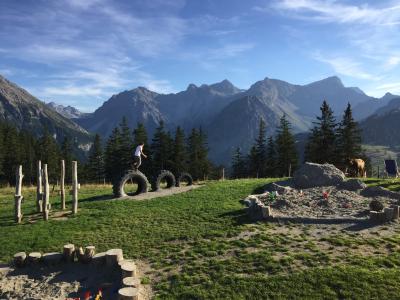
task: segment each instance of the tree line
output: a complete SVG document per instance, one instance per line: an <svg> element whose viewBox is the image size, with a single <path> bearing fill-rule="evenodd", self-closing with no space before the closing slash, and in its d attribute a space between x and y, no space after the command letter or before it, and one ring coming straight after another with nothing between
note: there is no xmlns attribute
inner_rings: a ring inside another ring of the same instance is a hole
<svg viewBox="0 0 400 300"><path fill-rule="evenodd" d="M291 176L299 164L299 154L296 148L296 141L291 129L291 124L283 114L277 129L275 136L266 137L266 126L264 119L260 119L259 132L248 154L243 154L239 146L232 155L231 171L231 177L235 178L256 177L278 177ZM320 106L321 115L313 122L313 126L309 133L304 152L304 161L319 163L331 163L343 170L348 158L363 158L369 165L369 161L363 152L361 146L361 132L356 121L354 120L350 103L345 110L341 121L337 122L332 110L327 102L323 101L321 108Z"/></svg>
<svg viewBox="0 0 400 300"><path fill-rule="evenodd" d="M201 128L193 128L187 137L182 127L177 127L174 134L166 130L164 123L161 121L149 143L148 136L145 126L140 122L133 131L128 127L126 118L123 118L120 124L114 129L109 137L104 143L98 134L94 136L94 140L86 160L80 160L78 164L79 179L81 183L96 183L111 182L132 168L133 158L135 147L141 142L145 143L144 151L149 157L143 160L140 170L150 177L157 175L160 170L167 169L176 174L183 172L189 172L196 179L202 179L213 174L215 168L208 159L207 137ZM36 137L28 131L20 130L8 123L0 122L0 184L15 185L15 170L18 165L23 165L24 180L25 184L35 184L37 173L37 161L41 160L43 164L48 164L49 179L54 185L60 177L60 161L65 159L66 175L66 182L71 182L71 166L73 160L79 160L74 151L74 146L70 137L66 137L60 145L46 129L41 137Z"/></svg>

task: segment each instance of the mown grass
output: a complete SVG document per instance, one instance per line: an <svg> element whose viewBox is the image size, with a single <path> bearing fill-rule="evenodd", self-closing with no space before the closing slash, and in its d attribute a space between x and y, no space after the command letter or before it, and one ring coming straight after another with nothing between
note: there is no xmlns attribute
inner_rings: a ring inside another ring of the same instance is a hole
<svg viewBox="0 0 400 300"><path fill-rule="evenodd" d="M248 219L242 205L239 201L273 179L250 179L207 183L201 188L186 193L143 201L125 200L111 200L111 186L83 186L80 192L79 212L77 216L68 216L68 220L54 220L45 223L40 218L33 223L27 222L35 214L34 189L24 190L25 201L23 205L24 223L16 226L13 221L13 189L1 189L0 197L0 261L9 261L14 253L20 251L59 251L64 244L71 242L77 245L94 244L98 252L117 247L123 249L125 256L143 260L152 267L143 282L152 284L158 299L264 299L268 298L339 299L355 298L362 299L391 299L398 298L400 287L398 282L400 261L400 228L396 223L371 229L371 233L366 235L329 225L303 224L253 223ZM368 180L368 184L384 185L393 190L399 189L400 181ZM54 212L60 209L59 199L55 191L51 200Z"/></svg>

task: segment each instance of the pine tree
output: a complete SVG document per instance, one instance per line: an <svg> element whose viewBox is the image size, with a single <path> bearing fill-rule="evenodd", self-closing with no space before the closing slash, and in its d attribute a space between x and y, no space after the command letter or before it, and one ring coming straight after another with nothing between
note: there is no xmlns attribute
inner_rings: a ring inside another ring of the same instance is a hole
<svg viewBox="0 0 400 300"><path fill-rule="evenodd" d="M151 148L148 142L148 137L146 129L143 123L138 123L136 128L135 128L133 132L134 138L134 142L133 142L135 149L139 144L144 143L144 146L143 151L147 156L146 160L142 158L142 163L140 167L140 170L145 174L151 175L152 171L152 155Z"/></svg>
<svg viewBox="0 0 400 300"><path fill-rule="evenodd" d="M307 161L318 163L332 163L336 161L336 135L335 133L337 124L333 115L333 112L325 100L320 108L321 112L321 116L317 118L317 122L314 122L315 125L310 134L306 147L305 157Z"/></svg>
<svg viewBox="0 0 400 300"><path fill-rule="evenodd" d="M185 135L183 129L182 130L180 126L178 126L175 133L174 143L173 147L172 168L173 173L177 175L182 172L187 171L187 162L188 158L187 149L185 143Z"/></svg>
<svg viewBox="0 0 400 300"><path fill-rule="evenodd" d="M86 169L87 179L92 182L99 183L103 181L105 173L104 166L104 158L102 144L100 136L96 133L94 140L94 141L89 154L88 161L86 165Z"/></svg>
<svg viewBox="0 0 400 300"><path fill-rule="evenodd" d="M120 158L120 173L124 173L128 170L132 168L134 153L134 148L132 136L132 133L128 125L126 117L123 117L121 122L119 126L120 128L120 138L119 153L118 151Z"/></svg>
<svg viewBox="0 0 400 300"><path fill-rule="evenodd" d="M72 162L74 158L72 151L72 143L71 139L67 136L65 136L63 141L61 145L61 155L60 159L65 161L65 179L66 183L72 183Z"/></svg>
<svg viewBox="0 0 400 300"><path fill-rule="evenodd" d="M47 164L49 181L55 183L59 177L60 163L60 148L56 142L55 138L50 134L46 127L41 138L40 136L37 144L36 155L39 160L41 160L42 164Z"/></svg>
<svg viewBox="0 0 400 300"><path fill-rule="evenodd" d="M361 145L361 132L358 126L357 122L355 122L352 115L352 110L349 102L345 111L341 122L337 131L337 156L338 160L337 162L341 165L345 163L346 159L353 158L358 158L363 155Z"/></svg>
<svg viewBox="0 0 400 300"><path fill-rule="evenodd" d="M260 177L259 176L258 155L256 146L254 144L251 148L247 158L248 166L248 175L251 177L256 178Z"/></svg>
<svg viewBox="0 0 400 300"><path fill-rule="evenodd" d="M151 147L152 155L153 175L155 175L161 170L166 169L171 166L172 162L171 163L172 155L172 145L173 143L170 134L165 132L164 122L161 120L159 125L156 129L156 131L153 137Z"/></svg>
<svg viewBox="0 0 400 300"><path fill-rule="evenodd" d="M246 163L240 148L238 147L237 147L232 158L232 178L242 178L246 177Z"/></svg>
<svg viewBox="0 0 400 300"><path fill-rule="evenodd" d="M208 155L207 138L202 129L196 130L198 129L193 128L191 134L189 135L187 144L189 157L189 172L192 174L193 178L197 180L206 177L209 173L211 166L208 160Z"/></svg>
<svg viewBox="0 0 400 300"><path fill-rule="evenodd" d="M277 174L282 177L291 175L297 167L298 163L298 156L297 151L295 145L295 141L293 136L291 132L291 125L284 114L280 120L280 124L278 128L277 127L276 146L277 157L276 164Z"/></svg>
<svg viewBox="0 0 400 300"><path fill-rule="evenodd" d="M121 170L120 158L119 157L120 153L121 137L120 131L118 127L115 127L106 143L105 152L105 171L107 180L113 182L119 179L123 174Z"/></svg>
<svg viewBox="0 0 400 300"><path fill-rule="evenodd" d="M21 152L19 146L18 132L16 128L12 125L6 124L4 128L4 151L3 172L5 181L13 186L15 183L15 175L16 167L20 164L21 158Z"/></svg>
<svg viewBox="0 0 400 300"><path fill-rule="evenodd" d="M258 167L258 171L259 177L265 177L266 173L266 141L266 127L265 123L263 119L260 119L259 129L259 133L257 138L256 141L257 161Z"/></svg>
<svg viewBox="0 0 400 300"><path fill-rule="evenodd" d="M275 147L275 143L274 139L271 135L268 139L266 153L267 151L266 157L267 155L266 162L266 176L268 177L272 177L272 178L277 176L277 155Z"/></svg>

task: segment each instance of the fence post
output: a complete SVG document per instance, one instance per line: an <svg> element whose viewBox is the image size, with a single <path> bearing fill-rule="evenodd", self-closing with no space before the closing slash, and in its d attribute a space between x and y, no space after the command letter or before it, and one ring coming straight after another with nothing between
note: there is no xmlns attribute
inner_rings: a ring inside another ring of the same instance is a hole
<svg viewBox="0 0 400 300"><path fill-rule="evenodd" d="M22 181L24 176L22 173L22 165L19 165L19 166L16 171L16 193L14 199L15 197L15 222L17 223L21 223L22 219L21 205L22 203L23 198L22 193Z"/></svg>
<svg viewBox="0 0 400 300"><path fill-rule="evenodd" d="M72 178L73 196L73 214L77 214L78 206L78 186L77 167L77 161L73 161L72 164Z"/></svg>
<svg viewBox="0 0 400 300"><path fill-rule="evenodd" d="M61 198L62 210L64 210L66 209L65 198L65 161L63 160L61 160L61 171L60 186Z"/></svg>
<svg viewBox="0 0 400 300"><path fill-rule="evenodd" d="M44 182L43 187L44 187L43 200L42 204L43 219L47 221L49 217L49 212L50 208L49 197L50 189L49 191L48 173L47 164L44 164L43 167L43 178Z"/></svg>
<svg viewBox="0 0 400 300"><path fill-rule="evenodd" d="M226 180L225 179L225 170L226 169L222 168L222 181Z"/></svg>
<svg viewBox="0 0 400 300"><path fill-rule="evenodd" d="M37 212L42 212L43 199L42 180L42 171L41 162L42 161L38 160L37 165L37 198L36 200Z"/></svg>

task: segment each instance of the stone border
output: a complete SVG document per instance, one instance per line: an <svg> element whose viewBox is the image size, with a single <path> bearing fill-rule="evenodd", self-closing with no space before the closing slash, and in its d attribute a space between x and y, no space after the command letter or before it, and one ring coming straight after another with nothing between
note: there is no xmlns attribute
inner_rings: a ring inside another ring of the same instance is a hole
<svg viewBox="0 0 400 300"><path fill-rule="evenodd" d="M19 252L14 255L12 264L17 268L30 267L28 266L43 265L52 266L64 263L68 264L77 263L102 265L113 270L117 269L121 275L118 285L120 286L118 293L119 299L134 300L140 300L139 288L141 284L138 276L137 267L134 261L130 259L124 259L122 249L111 249L105 252L95 254L95 246L86 246L84 251L82 247L76 248L74 244L65 244L62 252L54 252L42 254L39 252L32 252L27 255L26 252Z"/></svg>

